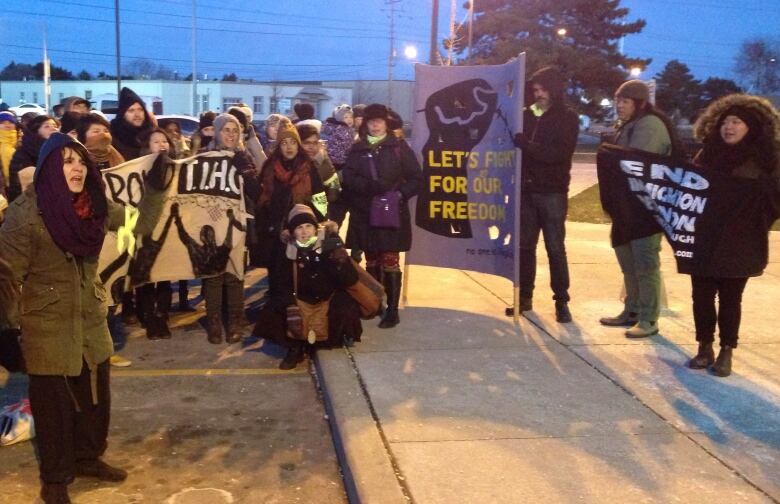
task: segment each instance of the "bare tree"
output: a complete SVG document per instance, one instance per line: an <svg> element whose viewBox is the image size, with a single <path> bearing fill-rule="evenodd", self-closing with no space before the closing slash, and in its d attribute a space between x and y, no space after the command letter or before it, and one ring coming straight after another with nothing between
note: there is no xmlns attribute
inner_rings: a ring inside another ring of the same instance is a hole
<svg viewBox="0 0 780 504"><path fill-rule="evenodd" d="M771 94L780 91L780 49L777 43L766 39L753 39L743 42L736 61L735 70L740 77L742 83L748 92L755 93Z"/></svg>

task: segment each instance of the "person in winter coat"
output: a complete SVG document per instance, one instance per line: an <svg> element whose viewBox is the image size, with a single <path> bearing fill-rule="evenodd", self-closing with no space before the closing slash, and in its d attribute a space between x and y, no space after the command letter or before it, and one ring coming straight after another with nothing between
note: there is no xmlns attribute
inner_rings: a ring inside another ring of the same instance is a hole
<svg viewBox="0 0 780 504"><path fill-rule="evenodd" d="M193 135L191 139L191 146L190 150L191 154L195 154L199 152L210 143L213 138L214 134L213 122L217 115L214 111L206 111L201 114L199 120L199 129Z"/></svg>
<svg viewBox="0 0 780 504"><path fill-rule="evenodd" d="M146 108L145 102L131 89L125 87L120 91L117 115L111 122L111 132L114 146L127 161L140 157L141 144L138 138L140 134L155 127L153 120Z"/></svg>
<svg viewBox="0 0 780 504"><path fill-rule="evenodd" d="M106 323L106 292L97 275L98 257L107 229L115 229L124 223L124 209L105 198L100 173L92 163L84 146L68 135L54 132L41 148L33 183L10 207L6 224L0 228L0 258L11 264L17 285L21 285L20 320L22 332L21 345L29 380L29 396L35 423L37 450L42 487L41 498L45 503L70 503L66 486L77 476L95 478L105 481L123 481L128 473L109 465L100 459L106 450L110 414L109 359L113 348ZM168 165L160 160L148 174L146 195L141 204L137 231L151 229L158 218L162 200L161 190L170 176Z"/></svg>
<svg viewBox="0 0 780 504"><path fill-rule="evenodd" d="M399 264L400 252L409 250L412 242L412 232L408 200L419 192L422 186L422 171L415 155L407 143L389 132L389 124L393 122L385 105L373 104L366 107L364 120L360 130L361 140L354 145L343 168L343 192L350 204L350 220L346 243L348 248L364 250L366 254L366 270L384 285L387 296L387 307L379 327L386 328L393 327L399 323L398 309L401 289L402 275ZM370 211L372 198L389 191L397 191L402 199L400 207L400 229L373 227L370 222Z"/></svg>
<svg viewBox="0 0 780 504"><path fill-rule="evenodd" d="M147 338L151 340L166 339L171 338L171 332L168 323L172 292L170 281L148 283L138 288L140 308L143 314ZM155 128L141 134L139 138L142 147L140 152L142 156L164 152L172 159L176 159L178 155L173 145L172 140L162 128ZM133 267L131 263L131 277Z"/></svg>
<svg viewBox="0 0 780 504"><path fill-rule="evenodd" d="M713 254L694 265L695 271L691 276L693 307L698 352L687 364L692 369L710 368L715 375L723 377L731 374L733 349L737 348L741 314L741 299L748 279L762 274L768 262L768 234L773 223L780 215L780 113L768 100L756 96L735 94L721 98L710 104L695 124L694 134L704 145L693 161L715 176L725 177L730 187L746 188L744 205L730 213L728 219L717 226L718 236L703 237L712 242ZM713 346L716 323L719 329L720 350L715 360ZM716 310L716 295L719 302Z"/></svg>
<svg viewBox="0 0 780 504"><path fill-rule="evenodd" d="M556 320L562 323L571 322L572 318L568 306L570 298L568 291L570 282L565 245L565 225L572 160L579 131L579 120L577 114L565 105L565 79L557 69L546 67L534 73L529 82L529 94L535 100L524 112L524 131L515 135L514 144L522 150L521 205L521 233L519 239L520 267L520 311L532 310L532 303L536 272L536 253L540 232L544 234L544 241L550 265L550 281L555 303ZM508 309L506 314L513 315L513 309Z"/></svg>
<svg viewBox="0 0 780 504"><path fill-rule="evenodd" d="M243 143L247 151L251 156L256 167L262 167L267 158L259 139L257 137L252 121L253 116L251 108L245 104L240 104L229 108L228 113L236 116L241 124L243 132Z"/></svg>
<svg viewBox="0 0 780 504"><path fill-rule="evenodd" d="M21 147L16 150L11 160L9 171L9 182L7 192L9 202L12 201L21 194L22 189L18 173L24 168L36 166L40 149L43 144L54 132L59 131L59 121L49 116L41 115L33 119L28 125L27 132L22 139Z"/></svg>
<svg viewBox="0 0 780 504"><path fill-rule="evenodd" d="M266 294L270 308L283 311L293 302L292 274L287 266L285 254L286 244L281 241L280 236L286 225L289 212L297 204L304 204L314 209L319 220L324 220L328 210L325 188L315 167L303 149L298 131L287 118L280 120L277 137L277 146L263 167L261 174L262 192L257 209L257 242L263 250L256 254L260 259L257 265L268 268L269 289ZM254 331L255 336L262 336L265 328L260 324L256 324Z"/></svg>
<svg viewBox="0 0 780 504"><path fill-rule="evenodd" d="M300 307L301 324L296 324L294 318L290 321L289 310L279 310L271 303L266 303L258 316L258 324L264 328L263 336L289 348L279 367L284 370L293 369L303 360L306 348L339 346L360 340L362 329L359 304L343 289L358 282L358 275L338 235L338 228L332 221L319 225L312 209L302 204L295 204L287 218L287 230L282 234L287 246L284 268L293 271L293 314Z"/></svg>
<svg viewBox="0 0 780 504"><path fill-rule="evenodd" d="M124 86L119 93L117 116L110 122L113 145L127 162L139 157L141 148L139 137L143 132L153 129L155 125L151 116L146 109L144 101L133 91ZM122 304L122 321L129 325L139 322L133 297L133 292L127 292L123 295Z"/></svg>
<svg viewBox="0 0 780 504"><path fill-rule="evenodd" d="M0 195L5 195L7 190L7 186L10 180L10 165L16 151L19 137L18 128L18 122L16 117L11 111L2 111L0 114Z"/></svg>
<svg viewBox="0 0 780 504"><path fill-rule="evenodd" d="M113 139L110 130L110 124L106 119L99 115L94 113L90 113L82 118L79 122L76 128L77 136L78 140L86 147L92 160L100 170L117 166L125 162L125 160L112 144Z"/></svg>
<svg viewBox="0 0 780 504"><path fill-rule="evenodd" d="M621 238L624 232L613 225L611 234L612 242L624 279L626 294L623 311L616 316L600 318L600 324L607 326L629 326L625 334L630 338L643 338L658 333L658 319L660 312L660 293L661 279L659 254L662 234L658 233L632 240ZM620 124L615 141L617 145L675 158L680 156L682 151L670 120L649 102L649 88L640 80L630 80L620 86L615 94L616 106Z"/></svg>
<svg viewBox="0 0 780 504"><path fill-rule="evenodd" d="M183 158L190 156L190 140L182 134L180 126L178 122L172 119L162 119L158 121L158 126L163 129L170 139L172 148L176 153L178 157Z"/></svg>
<svg viewBox="0 0 780 504"><path fill-rule="evenodd" d="M353 115L351 107L347 103L334 108L333 116L326 119L321 131L322 138L327 141L327 152L337 171L340 171L346 161L347 156L352 146L354 133L351 126L353 123Z"/></svg>
<svg viewBox="0 0 780 504"><path fill-rule="evenodd" d="M207 317L207 329L208 341L213 344L221 344L223 328L222 313L224 287L228 315L227 330L225 341L230 344L240 342L242 337L242 326L244 315L244 282L231 273L226 272L217 276L203 279ZM212 151L230 151L234 153L233 163L242 177L247 212L254 215L254 202L259 198L260 188L257 172L251 157L246 151L242 141L243 135L240 122L234 115L224 113L214 119L214 137L206 149Z"/></svg>
<svg viewBox="0 0 780 504"><path fill-rule="evenodd" d="M334 203L338 200L341 189L340 182L334 166L329 157L321 142L319 133L315 127L311 125L299 123L296 127L302 143L302 148L316 168L321 180L325 187L328 204L328 209L329 217L333 210Z"/></svg>

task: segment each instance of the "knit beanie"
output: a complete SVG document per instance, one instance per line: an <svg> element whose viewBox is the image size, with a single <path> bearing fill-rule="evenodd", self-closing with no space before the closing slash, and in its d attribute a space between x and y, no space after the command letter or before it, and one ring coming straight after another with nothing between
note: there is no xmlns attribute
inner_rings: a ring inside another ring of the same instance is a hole
<svg viewBox="0 0 780 504"><path fill-rule="evenodd" d="M239 103L241 104L236 105L230 108L235 108L241 110L241 111L245 116L248 122L248 123L252 123L253 119L253 112L251 107L244 103Z"/></svg>
<svg viewBox="0 0 780 504"><path fill-rule="evenodd" d="M642 81L634 79L624 82L618 89L615 94L616 98L623 98L632 99L645 102L649 101L650 93L648 86Z"/></svg>
<svg viewBox="0 0 780 504"><path fill-rule="evenodd" d="M214 111L207 111L202 113L201 114L199 120L199 129L201 129L212 126L214 125L214 121L217 115Z"/></svg>
<svg viewBox="0 0 780 504"><path fill-rule="evenodd" d="M310 126L316 129L318 133L321 131L322 126L322 122L316 119L307 119L305 120L299 121L295 123L295 126Z"/></svg>
<svg viewBox="0 0 780 504"><path fill-rule="evenodd" d="M279 122L277 134L277 145L281 144L284 139L289 138L293 138L301 147L301 141L300 136L296 128L288 118L282 117Z"/></svg>
<svg viewBox="0 0 780 504"><path fill-rule="evenodd" d="M318 223L312 209L306 205L302 204L295 204L288 215L287 229L292 233L300 224L309 223L317 227Z"/></svg>
<svg viewBox="0 0 780 504"><path fill-rule="evenodd" d="M310 119L314 118L315 111L313 106L308 103L298 103L294 105L294 111L298 119L299 120L303 120Z"/></svg>
<svg viewBox="0 0 780 504"><path fill-rule="evenodd" d="M147 115L145 102L135 92L129 88L123 87L120 92L118 104L117 117L122 117L133 104L139 103Z"/></svg>
<svg viewBox="0 0 780 504"><path fill-rule="evenodd" d="M345 115L349 114L353 114L353 118L354 116L351 105L346 104L342 104L334 108L333 116L337 121L344 122Z"/></svg>
<svg viewBox="0 0 780 504"><path fill-rule="evenodd" d="M228 109L227 113L236 117L240 123L245 132L246 131L249 123L246 115L240 107L234 106Z"/></svg>
<svg viewBox="0 0 780 504"><path fill-rule="evenodd" d="M1 112L0 113L0 122L8 121L14 124L17 124L17 118L15 114L9 111L3 111Z"/></svg>

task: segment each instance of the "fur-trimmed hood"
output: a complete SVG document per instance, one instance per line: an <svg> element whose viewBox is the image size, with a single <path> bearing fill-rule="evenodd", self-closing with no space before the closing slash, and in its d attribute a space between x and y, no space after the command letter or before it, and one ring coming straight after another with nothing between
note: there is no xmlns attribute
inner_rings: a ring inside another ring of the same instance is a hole
<svg viewBox="0 0 780 504"><path fill-rule="evenodd" d="M776 149L780 150L780 113L769 100L758 96L745 94L732 94L723 97L711 103L695 123L694 128L694 136L699 140L705 140L712 134L717 125L722 114L732 107L737 106L749 109L759 117L765 133L771 135Z"/></svg>

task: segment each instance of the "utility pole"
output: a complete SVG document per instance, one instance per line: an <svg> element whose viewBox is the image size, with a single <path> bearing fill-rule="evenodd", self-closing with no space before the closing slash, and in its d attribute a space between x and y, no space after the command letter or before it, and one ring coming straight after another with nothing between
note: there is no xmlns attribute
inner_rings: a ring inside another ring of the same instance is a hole
<svg viewBox="0 0 780 504"><path fill-rule="evenodd" d="M453 52L455 43L456 31L456 20L457 0L451 0L450 25L450 43L448 49L448 54L447 65L450 66L452 65Z"/></svg>
<svg viewBox="0 0 780 504"><path fill-rule="evenodd" d="M474 13L474 4L475 0L469 0L468 27L468 51L467 56L470 62L472 54L473 27Z"/></svg>
<svg viewBox="0 0 780 504"><path fill-rule="evenodd" d="M388 61L388 107L392 108L393 98L393 73L395 62L396 51L395 50L395 6L401 0L386 0L386 4L390 4L390 47Z"/></svg>
<svg viewBox="0 0 780 504"><path fill-rule="evenodd" d="M47 49L47 26L44 25L43 55L43 69L44 91L45 108L48 112L50 109L50 97L51 93L50 80L50 64Z"/></svg>
<svg viewBox="0 0 780 504"><path fill-rule="evenodd" d="M116 61L117 83L117 100L121 92L121 63L120 40L120 23L119 0L115 0L115 25L116 47Z"/></svg>
<svg viewBox="0 0 780 504"><path fill-rule="evenodd" d="M192 80L191 91L192 97L191 101L192 107L192 116L197 117L199 112L197 89L197 27L196 23L197 17L196 4L196 0L192 0Z"/></svg>
<svg viewBox="0 0 780 504"><path fill-rule="evenodd" d="M439 4L439 0L432 0L432 9L431 32L430 48L429 65L437 65L439 62L438 39L438 24Z"/></svg>

